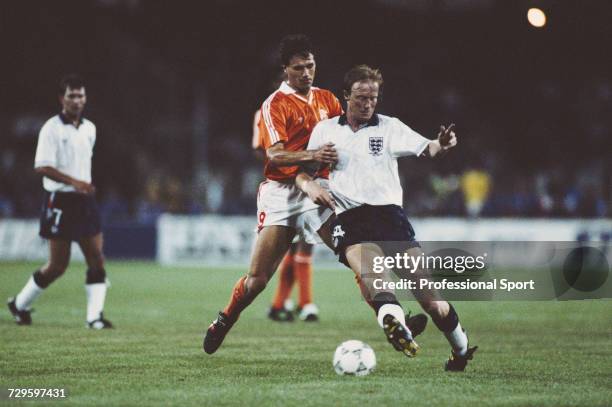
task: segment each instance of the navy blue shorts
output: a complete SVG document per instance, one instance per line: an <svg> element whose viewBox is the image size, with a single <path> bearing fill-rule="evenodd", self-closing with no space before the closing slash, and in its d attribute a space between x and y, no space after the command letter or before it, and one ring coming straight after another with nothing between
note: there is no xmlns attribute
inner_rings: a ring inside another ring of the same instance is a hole
<svg viewBox="0 0 612 407"><path fill-rule="evenodd" d="M51 192L45 191L41 210L39 235L44 238L49 239L59 239L72 241L76 241L86 237L91 237L101 232L101 225L99 212L97 204L93 196L70 192Z"/></svg>
<svg viewBox="0 0 612 407"><path fill-rule="evenodd" d="M339 257L339 261L350 268L345 254L346 248L352 245L365 242L397 242L391 250L398 252L414 247L421 247L415 239L415 233L402 208L396 205L373 206L369 205L362 206L348 210L340 214L331 224L332 238L336 253Z"/></svg>

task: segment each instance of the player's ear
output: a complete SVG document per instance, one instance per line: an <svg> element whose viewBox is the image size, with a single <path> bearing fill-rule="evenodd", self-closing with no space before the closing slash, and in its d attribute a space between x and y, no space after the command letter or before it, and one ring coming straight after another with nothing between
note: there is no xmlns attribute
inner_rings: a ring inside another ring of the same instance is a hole
<svg viewBox="0 0 612 407"><path fill-rule="evenodd" d="M345 90L343 90L344 99L347 101L350 99L350 92L348 92Z"/></svg>

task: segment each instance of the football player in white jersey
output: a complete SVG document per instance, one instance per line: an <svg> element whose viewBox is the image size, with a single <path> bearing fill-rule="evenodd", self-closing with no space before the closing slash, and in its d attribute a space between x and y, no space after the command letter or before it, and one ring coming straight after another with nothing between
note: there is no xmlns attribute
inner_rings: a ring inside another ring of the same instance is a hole
<svg viewBox="0 0 612 407"><path fill-rule="evenodd" d="M422 255L420 245L415 239L415 233L402 208L402 193L396 159L407 156L440 156L456 145L457 141L452 124L448 127L442 126L436 140L424 138L397 119L374 113L383 81L380 71L360 64L346 73L344 80L344 97L347 103L346 114L320 122L314 129L307 149L315 149L332 142L338 153L338 161L332 168L329 180L331 196L304 171L297 177L296 183L314 202L335 208L337 218L331 225L334 247L342 263L354 270L365 298L376 311L378 321L392 345L410 357L415 355L418 349L414 336L404 319L404 312L392 290L374 289L371 279L373 258L385 255L382 248L371 242L403 242L401 250L414 257ZM463 371L477 348L468 346L468 339L454 308L434 290L413 290L415 297L447 339L451 346L451 355L444 368L450 371ZM419 270L413 277L427 276L425 270Z"/></svg>
<svg viewBox="0 0 612 407"><path fill-rule="evenodd" d="M85 286L87 299L86 326L93 329L113 328L111 322L104 318L103 313L107 287L102 248L103 244L99 213L95 198L95 188L91 181L91 163L96 136L96 126L82 115L87 100L84 82L78 75L67 75L60 81L59 98L62 110L46 122L40 131L34 164L36 172L43 176L44 195L40 219L40 236L48 240L49 250L49 261L43 266L34 272L20 292L8 301L8 307L18 325L31 325L31 305L50 284L63 275L69 263L72 241L78 242L87 263L86 282Z"/></svg>

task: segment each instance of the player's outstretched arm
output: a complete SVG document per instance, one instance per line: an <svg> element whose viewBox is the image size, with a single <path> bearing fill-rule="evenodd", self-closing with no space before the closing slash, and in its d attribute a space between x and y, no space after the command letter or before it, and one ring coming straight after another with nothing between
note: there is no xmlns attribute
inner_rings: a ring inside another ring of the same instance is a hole
<svg viewBox="0 0 612 407"><path fill-rule="evenodd" d="M450 124L447 128L441 124L437 139L429 143L428 150L428 155L431 157L446 153L450 149L457 145L457 140L454 130L453 132L454 124Z"/></svg>
<svg viewBox="0 0 612 407"><path fill-rule="evenodd" d="M335 203L329 192L322 187L309 175L301 171L295 179L295 183L298 188L308 195L309 198L315 203L319 205L328 207L333 210L335 210Z"/></svg>
<svg viewBox="0 0 612 407"><path fill-rule="evenodd" d="M91 194L95 193L95 188L92 184L75 179L60 171L53 167L47 166L40 167L36 167L35 170L37 173L58 182L73 186L77 192L85 194Z"/></svg>
<svg viewBox="0 0 612 407"><path fill-rule="evenodd" d="M289 151L284 148L284 144L280 143L277 143L267 149L266 152L267 158L274 164L278 166L291 166L305 164L313 162L324 164L335 164L338 159L337 153L334 147L333 143L328 143L315 150Z"/></svg>

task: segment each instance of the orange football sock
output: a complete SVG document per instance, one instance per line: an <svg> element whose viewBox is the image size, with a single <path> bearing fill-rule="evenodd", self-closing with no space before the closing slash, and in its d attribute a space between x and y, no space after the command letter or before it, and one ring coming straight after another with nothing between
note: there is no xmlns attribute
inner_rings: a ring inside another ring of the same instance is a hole
<svg viewBox="0 0 612 407"><path fill-rule="evenodd" d="M241 312L247 304L243 304L243 299L246 292L245 283L247 276L242 276L237 282L234 287L228 304L223 311L224 315L225 313L231 321L236 321L238 318Z"/></svg>
<svg viewBox="0 0 612 407"><path fill-rule="evenodd" d="M297 281L299 288L299 307L301 308L305 305L313 302L312 295L312 255L310 254L299 253L294 256L294 268L295 278Z"/></svg>
<svg viewBox="0 0 612 407"><path fill-rule="evenodd" d="M288 252L285 256L280 266L278 283L272 305L273 308L278 309L283 308L285 300L289 299L294 281L294 256Z"/></svg>

